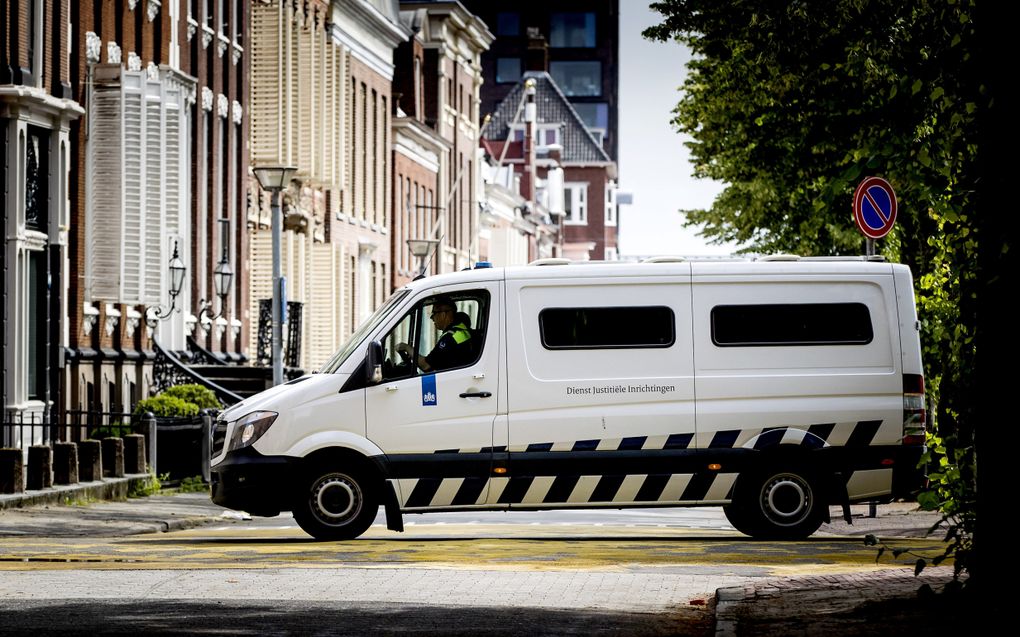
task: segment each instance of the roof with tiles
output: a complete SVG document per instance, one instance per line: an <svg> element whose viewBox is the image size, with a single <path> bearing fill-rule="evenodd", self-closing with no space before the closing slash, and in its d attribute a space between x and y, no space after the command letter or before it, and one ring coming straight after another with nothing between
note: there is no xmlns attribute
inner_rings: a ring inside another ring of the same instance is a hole
<svg viewBox="0 0 1020 637"><path fill-rule="evenodd" d="M537 124L561 124L562 160L566 163L595 163L612 162L612 160L591 134L576 111L548 73L529 71L524 74L521 80L501 102L483 131L483 137L490 140L504 140L508 138L511 123L523 124L523 106L524 84L529 79L534 79L536 83Z"/></svg>

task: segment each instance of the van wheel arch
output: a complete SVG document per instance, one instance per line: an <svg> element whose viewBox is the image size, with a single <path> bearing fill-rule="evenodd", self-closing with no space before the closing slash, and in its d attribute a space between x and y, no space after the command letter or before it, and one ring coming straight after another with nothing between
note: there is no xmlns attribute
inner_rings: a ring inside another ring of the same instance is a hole
<svg viewBox="0 0 1020 637"><path fill-rule="evenodd" d="M785 448L778 447L762 455L753 466L742 472L734 485L731 504L724 506L726 517L737 530L756 539L801 540L814 533L828 517L828 504L830 496L831 482L807 453L791 447Z"/></svg>
<svg viewBox="0 0 1020 637"><path fill-rule="evenodd" d="M370 459L355 451L341 448L329 448L315 451L300 462L294 477L292 510L296 521L305 532L320 540L330 541L354 539L363 533L373 522L383 497L384 481L379 467Z"/></svg>

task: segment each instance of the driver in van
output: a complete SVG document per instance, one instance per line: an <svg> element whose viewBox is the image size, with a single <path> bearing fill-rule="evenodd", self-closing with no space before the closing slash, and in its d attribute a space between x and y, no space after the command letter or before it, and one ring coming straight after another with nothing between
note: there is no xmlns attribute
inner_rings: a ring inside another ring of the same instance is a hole
<svg viewBox="0 0 1020 637"><path fill-rule="evenodd" d="M470 343L471 336L466 315L458 311L455 303L449 296L441 295L434 300L430 317L441 336L432 351L426 356L416 355L416 365L425 372L439 371L459 366L465 363L470 355ZM414 354L413 349L406 343L402 343L397 346L397 350L405 360L410 360Z"/></svg>

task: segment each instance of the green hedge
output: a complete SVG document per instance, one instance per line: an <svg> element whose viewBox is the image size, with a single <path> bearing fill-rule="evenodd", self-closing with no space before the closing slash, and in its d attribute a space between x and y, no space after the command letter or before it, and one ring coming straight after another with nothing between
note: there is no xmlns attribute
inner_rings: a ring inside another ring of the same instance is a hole
<svg viewBox="0 0 1020 637"><path fill-rule="evenodd" d="M154 397L142 400L136 406L133 413L139 415L150 412L157 416L164 417L191 417L197 415L200 410L199 406L194 403L189 402L177 397L164 393Z"/></svg>
<svg viewBox="0 0 1020 637"><path fill-rule="evenodd" d="M200 409L221 409L222 405L213 391L206 387L198 384L186 384L171 387L163 392L162 395L175 397L194 404Z"/></svg>
<svg viewBox="0 0 1020 637"><path fill-rule="evenodd" d="M161 417L192 417L196 415L203 409L221 409L222 406L212 390L197 384L186 384L171 387L156 396L142 400L134 407L133 415L140 415L149 412Z"/></svg>

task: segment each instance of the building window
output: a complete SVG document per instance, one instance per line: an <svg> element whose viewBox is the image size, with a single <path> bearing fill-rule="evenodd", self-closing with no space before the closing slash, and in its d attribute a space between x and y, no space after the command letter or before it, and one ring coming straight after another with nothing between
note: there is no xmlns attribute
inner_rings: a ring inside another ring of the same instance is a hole
<svg viewBox="0 0 1020 637"><path fill-rule="evenodd" d="M589 129L597 129L604 131L608 129L608 104L604 102L587 102L585 103L571 103L572 106L581 118L585 125Z"/></svg>
<svg viewBox="0 0 1020 637"><path fill-rule="evenodd" d="M561 126L558 124L538 124L535 129L536 145L542 147L557 144L561 144ZM513 142L523 141L525 137L525 126L521 124L514 124L510 131L510 141Z"/></svg>
<svg viewBox="0 0 1020 637"><path fill-rule="evenodd" d="M606 195L605 202L605 225L610 226L615 226L617 222L617 218L616 214L617 210L616 191L611 182L605 190Z"/></svg>
<svg viewBox="0 0 1020 637"><path fill-rule="evenodd" d="M219 19L220 33L225 36L229 36L229 4L228 0L220 0L218 12L219 14Z"/></svg>
<svg viewBox="0 0 1020 637"><path fill-rule="evenodd" d="M671 308L663 306L632 306L626 307L546 308L539 313L540 332L543 346L547 349L611 349L634 348L669 348L675 341L675 317Z"/></svg>
<svg viewBox="0 0 1020 637"><path fill-rule="evenodd" d="M45 133L34 129L30 129L26 153L25 214L25 223L28 228L43 232L47 232L47 216L46 212L47 190L47 137Z"/></svg>
<svg viewBox="0 0 1020 637"><path fill-rule="evenodd" d="M588 183L584 182L580 183L564 183L564 202L565 212L564 223L573 224L583 224L587 223L587 207Z"/></svg>
<svg viewBox="0 0 1020 637"><path fill-rule="evenodd" d="M244 0L236 0L235 6L234 25L234 38L237 44L243 44L243 34Z"/></svg>
<svg viewBox="0 0 1020 637"><path fill-rule="evenodd" d="M727 305L714 307L711 312L712 340L718 346L801 346L824 345L865 345L873 340L873 330L868 307L861 303L807 303L800 304Z"/></svg>
<svg viewBox="0 0 1020 637"><path fill-rule="evenodd" d="M520 14L516 12L499 12L497 15L497 31L496 35L501 36L520 36Z"/></svg>
<svg viewBox="0 0 1020 637"><path fill-rule="evenodd" d="M552 61L550 65L550 72L557 85L567 97L582 96L601 96L601 62L595 61Z"/></svg>
<svg viewBox="0 0 1020 637"><path fill-rule="evenodd" d="M45 355L45 328L48 324L46 308L47 292L46 251L29 251L28 256L28 289L27 348L28 360L27 371L28 399L39 400L44 399L46 370Z"/></svg>
<svg viewBox="0 0 1020 637"><path fill-rule="evenodd" d="M596 35L595 28L595 14L590 12L582 13L551 13L550 28L550 46L554 48L595 48Z"/></svg>

